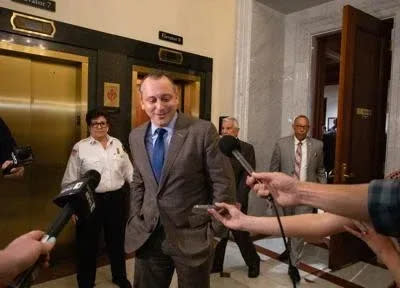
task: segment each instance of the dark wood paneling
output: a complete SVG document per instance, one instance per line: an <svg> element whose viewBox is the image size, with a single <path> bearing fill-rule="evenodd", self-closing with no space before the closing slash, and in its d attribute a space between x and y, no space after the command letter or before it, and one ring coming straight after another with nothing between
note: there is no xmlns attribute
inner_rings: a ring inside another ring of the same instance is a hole
<svg viewBox="0 0 400 288"><path fill-rule="evenodd" d="M97 103L102 107L104 103L104 82L118 83L120 86L120 106L117 112L110 112L111 124L111 129L110 134L119 139L127 146L128 142L126 135L128 135L130 130L131 105L130 86L130 75L126 72L128 63L126 55L103 50L99 50L98 53L97 78Z"/></svg>

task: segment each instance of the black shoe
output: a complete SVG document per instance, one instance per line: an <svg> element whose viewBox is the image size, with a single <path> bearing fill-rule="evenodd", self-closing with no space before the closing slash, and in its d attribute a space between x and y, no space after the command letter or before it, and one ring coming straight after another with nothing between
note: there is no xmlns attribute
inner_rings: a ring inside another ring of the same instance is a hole
<svg viewBox="0 0 400 288"><path fill-rule="evenodd" d="M288 250L286 250L278 256L278 260L283 261L287 261L289 257L289 253Z"/></svg>
<svg viewBox="0 0 400 288"><path fill-rule="evenodd" d="M112 282L117 285L121 288L132 288L132 286L128 279L126 278L122 278L124 279L113 279Z"/></svg>
<svg viewBox="0 0 400 288"><path fill-rule="evenodd" d="M293 265L289 265L288 274L292 280L293 281L297 283L299 283L301 279L298 269Z"/></svg>
<svg viewBox="0 0 400 288"><path fill-rule="evenodd" d="M253 264L248 267L248 277L251 278L255 278L259 276L260 270L260 262L255 263L257 264Z"/></svg>

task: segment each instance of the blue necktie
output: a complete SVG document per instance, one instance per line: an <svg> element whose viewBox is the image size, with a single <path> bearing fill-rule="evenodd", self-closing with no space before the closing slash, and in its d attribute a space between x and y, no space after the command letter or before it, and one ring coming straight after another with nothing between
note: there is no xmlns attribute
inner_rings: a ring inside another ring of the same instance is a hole
<svg viewBox="0 0 400 288"><path fill-rule="evenodd" d="M164 134L168 131L165 129L161 128L157 128L155 132L157 134L158 134L156 141L154 145L153 150L151 161L153 172L158 183L159 183L162 171L164 160L165 151L164 142Z"/></svg>

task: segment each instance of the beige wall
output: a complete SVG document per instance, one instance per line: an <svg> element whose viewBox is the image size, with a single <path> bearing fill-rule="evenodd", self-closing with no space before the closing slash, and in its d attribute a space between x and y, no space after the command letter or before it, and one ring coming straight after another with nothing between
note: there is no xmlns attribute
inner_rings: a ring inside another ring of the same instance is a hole
<svg viewBox="0 0 400 288"><path fill-rule="evenodd" d="M1 0L1 6L14 10L100 31L160 45L213 58L212 121L217 125L219 115L233 114L233 80L234 66L236 1L232 0L136 0L68 0L56 1L56 13L50 12L5 0ZM184 46L158 40L158 34L159 30L182 36L184 40Z"/></svg>

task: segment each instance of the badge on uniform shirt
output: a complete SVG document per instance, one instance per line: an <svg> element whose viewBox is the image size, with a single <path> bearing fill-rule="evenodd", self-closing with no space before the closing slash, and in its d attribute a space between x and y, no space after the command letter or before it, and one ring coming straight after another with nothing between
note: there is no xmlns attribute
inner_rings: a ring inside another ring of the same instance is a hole
<svg viewBox="0 0 400 288"><path fill-rule="evenodd" d="M71 156L76 156L78 152L76 149L72 149L71 154Z"/></svg>

